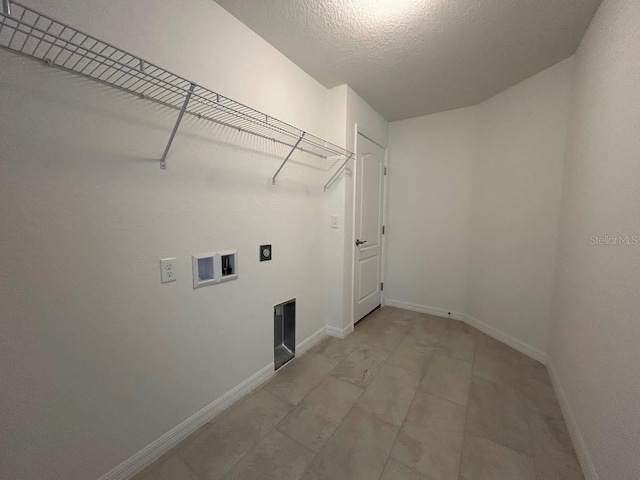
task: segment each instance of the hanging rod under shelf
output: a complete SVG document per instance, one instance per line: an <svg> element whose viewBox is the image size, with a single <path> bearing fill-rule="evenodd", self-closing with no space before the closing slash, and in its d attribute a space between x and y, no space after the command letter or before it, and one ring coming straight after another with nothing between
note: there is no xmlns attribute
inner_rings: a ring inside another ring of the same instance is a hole
<svg viewBox="0 0 640 480"><path fill-rule="evenodd" d="M353 157L353 153L318 137L194 83L123 50L12 0L1 0L0 23L0 47L40 60L48 65L57 67L177 110L179 114L160 162L161 168L166 169L166 158L182 118L186 114L260 137L291 148L289 153L272 178L273 183L281 170L296 150L322 158L344 157L345 161L324 186L326 190L348 161Z"/></svg>

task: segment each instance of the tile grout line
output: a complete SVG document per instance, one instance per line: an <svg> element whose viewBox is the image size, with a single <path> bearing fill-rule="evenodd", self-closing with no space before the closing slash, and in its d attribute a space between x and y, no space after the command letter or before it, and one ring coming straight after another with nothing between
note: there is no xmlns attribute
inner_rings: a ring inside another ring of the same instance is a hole
<svg viewBox="0 0 640 480"><path fill-rule="evenodd" d="M426 375L426 368L422 375L421 375L408 408L401 423L398 427L396 434L382 469L377 479L380 480L385 470L392 453L395 446L406 421L406 417L414 401L422 381ZM402 339L398 344L394 350L394 352L398 349L404 338L408 336L410 332L408 332L403 335ZM384 363L387 365L394 366L393 364L389 364L388 361L391 356L391 354ZM403 369L407 371L414 373L408 369ZM402 366L397 368L403 368Z"/></svg>
<svg viewBox="0 0 640 480"><path fill-rule="evenodd" d="M301 478L306 474L313 465L317 457L322 453L333 438L351 411L354 409L355 405L364 393L366 389L362 389L362 391L358 397L343 417L331 434L324 443L321 448L316 455L303 474Z"/></svg>
<svg viewBox="0 0 640 480"><path fill-rule="evenodd" d="M278 425L286 418L295 411L298 407L311 393L317 389L322 382L330 373L326 374L320 382L311 389L299 402L295 405L267 390L265 390L291 406L292 410L285 415L279 420L261 437L259 442L257 442L255 446L243 455L222 477L223 480L228 476L233 469L237 467L242 460L250 455L264 440L268 435L275 431L281 434L287 438L293 441L298 445L311 452L314 456L309 466L312 464L318 454L312 451L307 447L277 429ZM306 352L298 358L301 358Z"/></svg>
<svg viewBox="0 0 640 480"><path fill-rule="evenodd" d="M418 386L414 392L413 396L406 413L405 414L403 420L398 428L397 432L386 459L382 469L378 478L380 480L385 470L400 435L407 421L406 418L408 413L412 406L416 396L419 390L418 389L421 382L424 377L424 374L419 381ZM410 468L406 464L405 467Z"/></svg>
<svg viewBox="0 0 640 480"><path fill-rule="evenodd" d="M418 393L435 397L452 404L458 406L465 408L465 423L463 429L463 445L464 447L464 442L466 426L466 419L468 408L468 406L461 405L448 399L445 399L420 390L420 386L427 374L427 369L425 368L414 394L404 418L402 424L398 427L398 431L395 439L385 463L384 467L379 476L378 480L381 478L387 465L401 432L407 422L407 415L413 404ZM439 345L440 342L446 331L450 328L447 326L442 331L438 339L435 343L429 345L432 351L429 356L429 360L438 355L438 354L435 350ZM474 357L473 361L461 359L445 353L440 354L456 360L466 361L472 364L472 372L475 361L476 350L474 348ZM394 459L394 460L408 469L422 476L429 478L430 477L419 472L418 472L409 466ZM461 451L458 472L458 476L461 467L463 447ZM406 371L412 371L399 365L398 368L402 368ZM407 332L402 338L408 336L410 332ZM393 366L393 364L389 364L387 358L386 364Z"/></svg>
<svg viewBox="0 0 640 480"><path fill-rule="evenodd" d="M311 464L317 455L317 453L290 436L285 432L283 432L279 430L277 430L277 423L275 427L274 425L274 431L276 431L296 444L309 452L313 454L313 458L311 462ZM279 421L278 424L280 423Z"/></svg>
<svg viewBox="0 0 640 480"><path fill-rule="evenodd" d="M397 431L392 444L386 459L380 472L378 476L378 480L380 480L385 470L388 463L388 461L391 457L392 452L395 446L395 445L404 425L404 419L401 425L397 427ZM415 393L414 396L415 398Z"/></svg>
<svg viewBox="0 0 640 480"><path fill-rule="evenodd" d="M532 455L520 451L496 441L481 434L473 433L474 436L506 449L516 454L527 457L533 460L534 464L534 474L535 478L538 478L535 456L534 452L532 447ZM509 386L498 381L488 380L480 376L474 374L472 369L472 383L474 378L477 378L485 382L490 383L499 387L505 386ZM527 412L527 427L529 434L529 440L530 446L533 447L533 439L531 434L529 414ZM463 440L466 439L467 433L466 425L468 417L468 405L467 407L467 412L465 416L465 426ZM476 349L476 355L474 355L474 366L477 353ZM525 405L527 411L532 410L527 406ZM464 453L464 444L462 450ZM461 457L461 465L462 463L462 455Z"/></svg>
<svg viewBox="0 0 640 480"><path fill-rule="evenodd" d="M467 424L469 413L469 405L471 390L474 374L475 364L477 356L477 340L478 339L474 340L475 346L474 357L472 363L471 373L469 386L469 390L467 398L467 404L465 407L465 417L463 426L462 447L460 453L460 457L458 471L458 476L460 476L461 469L464 456L465 446L467 435Z"/></svg>
<svg viewBox="0 0 640 480"><path fill-rule="evenodd" d="M414 402L416 396L420 390L419 389L427 373L426 367L421 376L408 408L404 416L403 420L398 428L396 435L388 455L385 461L383 468L380 473L378 480L380 480L385 470L400 435L407 421L406 417ZM403 463L398 461L394 459L394 460L410 470L423 476L423 474L416 471ZM432 351L429 357L429 361L435 354L432 347ZM403 339L408 336L410 332L407 332L403 337ZM385 364L392 365L394 364L388 364L388 358ZM402 339L398 345L398 346L402 343ZM409 371L408 368L404 370ZM439 342L436 342L435 346Z"/></svg>
<svg viewBox="0 0 640 480"><path fill-rule="evenodd" d="M345 421L348 416L356 407L356 405L360 399L365 393L367 389L373 382L380 372L379 370L371 379L369 383L364 387L358 387L362 388L362 392L354 402L342 419L338 424L332 433L326 441L312 462L307 468L303 474L303 476L307 473L312 466L316 459L324 450L334 437L339 429ZM379 480L383 473L394 446L398 436L401 430L402 426L399 427L376 417L365 411L360 410L364 413L382 422L392 426L397 429L396 436L392 445L390 449L382 469L378 477ZM402 339L390 353L383 363L383 365L387 364L388 360L395 351L399 346L402 341ZM345 357L343 361L357 348L357 344ZM408 332L403 335L403 339L408 333ZM354 385L350 382L346 382L352 385ZM327 375L331 375L331 371L330 373ZM337 368L337 366L333 369ZM414 395L415 398L415 392Z"/></svg>
<svg viewBox="0 0 640 480"><path fill-rule="evenodd" d="M314 457L303 473L302 477L307 473L314 463L330 442L351 411L354 409L356 404L365 392L368 386L363 388L356 385L355 386L362 389L362 391L355 400L349 409L345 414L341 420L336 426L331 434L324 443L321 448L318 452L314 452ZM339 361L333 369L328 373L323 378L314 389L311 390L298 404L294 406L294 410L310 395L312 391L319 387L320 383L330 376L335 369L357 348L357 345L345 355L343 360ZM316 354L321 355L325 358L330 360L334 360L327 356L318 353ZM276 428L281 421L288 416L287 414L284 418L277 422L274 428ZM369 384L374 380L372 378ZM345 381L345 383L354 384ZM333 377L339 380L341 380L336 377ZM342 341L345 339L338 339ZM296 441L297 445L299 443Z"/></svg>
<svg viewBox="0 0 640 480"><path fill-rule="evenodd" d="M535 478L538 478L538 461L536 460L535 449L534 447L532 450L532 455L531 457L533 461L534 469L534 474ZM530 437L531 435L531 424L529 412L527 412L527 425L529 429L530 433ZM533 438L530 438L530 439L533 444Z"/></svg>
<svg viewBox="0 0 640 480"><path fill-rule="evenodd" d="M537 479L537 470L535 467L535 455L529 455L495 441L482 435L474 434L474 436L481 438L501 447L506 448L512 452L531 458L534 462L534 475ZM461 453L460 464L459 471L461 468L464 451L464 442L467 436L467 422L469 414L469 402L467 402L463 435L463 447ZM471 382L473 382L473 378L478 378L484 381L500 386L503 385L499 382L495 382L491 380L484 379L484 378L474 374L475 366L478 350L476 344L476 351L474 355L473 365L471 378ZM527 428L529 432L529 442L531 447L533 447L533 441L530 429L530 423L529 416L527 413ZM470 398L470 391L469 396Z"/></svg>
<svg viewBox="0 0 640 480"><path fill-rule="evenodd" d="M222 475L222 479L226 478L234 468L236 468L241 462L243 460L256 450L268 435L275 431L285 436L296 443L298 445L304 448L314 454L314 457L311 463L314 461L317 454L298 442L291 438L287 435L277 429L278 425L286 418L297 409L300 404L314 391L315 391L324 380L330 373L330 372L323 376L322 378L298 403L294 405L287 400L265 389L264 387L266 383L255 390L263 389L270 394L288 404L292 407L292 410L285 415L272 426L260 439L253 448L252 448L241 457L227 472ZM284 367L289 364L291 364L297 359L304 357L311 350L308 350L298 357L296 357L282 366Z"/></svg>

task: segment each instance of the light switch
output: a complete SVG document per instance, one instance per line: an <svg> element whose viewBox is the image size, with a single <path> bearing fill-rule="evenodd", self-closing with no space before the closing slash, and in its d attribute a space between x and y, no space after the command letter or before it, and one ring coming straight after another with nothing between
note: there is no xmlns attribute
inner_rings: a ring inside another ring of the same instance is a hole
<svg viewBox="0 0 640 480"><path fill-rule="evenodd" d="M338 229L339 227L339 218L337 215L333 215L331 218L331 228Z"/></svg>

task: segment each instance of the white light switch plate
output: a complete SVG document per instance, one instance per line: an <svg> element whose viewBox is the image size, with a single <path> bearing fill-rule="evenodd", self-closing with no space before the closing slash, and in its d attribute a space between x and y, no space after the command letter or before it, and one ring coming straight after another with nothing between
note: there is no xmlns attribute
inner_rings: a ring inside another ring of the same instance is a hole
<svg viewBox="0 0 640 480"><path fill-rule="evenodd" d="M333 215L331 218L331 228L338 229L339 227L339 218L337 215Z"/></svg>
<svg viewBox="0 0 640 480"><path fill-rule="evenodd" d="M177 277L175 267L175 263L176 257L160 259L161 279L161 283L168 283L176 281Z"/></svg>

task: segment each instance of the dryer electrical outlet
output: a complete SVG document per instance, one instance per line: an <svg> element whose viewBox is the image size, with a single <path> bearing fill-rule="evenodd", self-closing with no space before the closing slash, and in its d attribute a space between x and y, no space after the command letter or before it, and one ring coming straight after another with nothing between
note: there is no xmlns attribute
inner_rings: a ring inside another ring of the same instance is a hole
<svg viewBox="0 0 640 480"><path fill-rule="evenodd" d="M261 245L259 248L259 261L261 262L266 261L270 261L272 257L272 245L268 244L269 245Z"/></svg>

